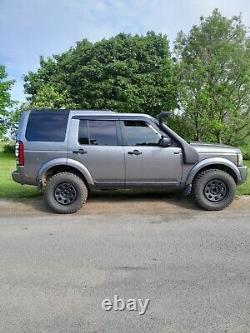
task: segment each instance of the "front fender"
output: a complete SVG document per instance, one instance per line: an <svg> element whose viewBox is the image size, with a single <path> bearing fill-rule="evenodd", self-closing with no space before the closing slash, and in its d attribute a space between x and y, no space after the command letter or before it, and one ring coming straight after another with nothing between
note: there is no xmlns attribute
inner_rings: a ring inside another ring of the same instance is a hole
<svg viewBox="0 0 250 333"><path fill-rule="evenodd" d="M197 163L190 171L186 179L185 185L189 185L193 183L192 182L196 174L202 169L208 166L215 166L215 168L219 166L230 168L231 170L235 175L237 179L237 183L242 181L241 180L241 175L239 170L235 164L229 160L225 158L217 157L213 157L211 158L207 158Z"/></svg>
<svg viewBox="0 0 250 333"><path fill-rule="evenodd" d="M70 166L78 170L83 175L89 185L94 185L94 182L92 177L90 173L86 167L82 164L79 162L72 159L64 158L57 158L52 160L51 160L42 165L38 173L37 182L39 185L44 176L47 171L53 167L58 166Z"/></svg>

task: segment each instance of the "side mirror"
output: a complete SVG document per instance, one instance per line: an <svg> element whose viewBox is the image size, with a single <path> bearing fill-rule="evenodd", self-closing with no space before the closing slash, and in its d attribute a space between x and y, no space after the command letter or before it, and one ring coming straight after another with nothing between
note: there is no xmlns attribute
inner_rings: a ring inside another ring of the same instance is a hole
<svg viewBox="0 0 250 333"><path fill-rule="evenodd" d="M160 141L160 146L165 147L169 147L170 146L172 142L170 138L168 137L162 137Z"/></svg>

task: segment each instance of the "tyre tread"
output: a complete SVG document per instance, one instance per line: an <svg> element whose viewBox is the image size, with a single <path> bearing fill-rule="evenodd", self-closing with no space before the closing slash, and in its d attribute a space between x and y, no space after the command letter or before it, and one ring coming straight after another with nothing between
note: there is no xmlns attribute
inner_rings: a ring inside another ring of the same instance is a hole
<svg viewBox="0 0 250 333"><path fill-rule="evenodd" d="M191 196L198 205L204 209L212 211L218 211L223 209L230 205L234 198L234 194L233 196L231 196L230 200L226 201L224 204L220 205L209 206L208 204L204 203L204 199L202 198L197 190L197 188L199 185L199 183L204 176L214 173L218 175L222 175L227 177L230 178L230 182L232 180L235 185L236 186L235 182L232 176L227 172L223 170L214 168L212 169L207 169L199 173L194 179L192 189Z"/></svg>
<svg viewBox="0 0 250 333"><path fill-rule="evenodd" d="M45 189L44 193L45 199L49 207L57 213L66 214L70 214L74 213L80 209L82 205L87 202L86 201L88 196L88 189L84 181L77 175L73 173L63 171L65 172L60 172L52 176L48 181L45 187ZM79 199L71 205L65 206L59 206L59 205L55 200L55 202L50 199L51 192L54 184L58 178L66 178L64 179L70 178L74 180L79 186L78 192L80 192L80 197L81 195L80 201Z"/></svg>

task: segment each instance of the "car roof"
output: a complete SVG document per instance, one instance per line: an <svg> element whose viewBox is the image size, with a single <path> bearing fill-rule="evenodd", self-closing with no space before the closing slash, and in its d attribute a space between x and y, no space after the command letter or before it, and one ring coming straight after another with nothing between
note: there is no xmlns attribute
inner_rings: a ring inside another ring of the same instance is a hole
<svg viewBox="0 0 250 333"><path fill-rule="evenodd" d="M54 112L56 113L61 112L66 113L70 113L70 117L74 117L83 116L83 117L87 116L98 116L102 117L102 118L106 116L110 118L114 117L125 118L132 118L130 117L137 118L145 118L145 117L150 119L153 120L153 117L147 114L141 113L122 113L109 110L87 109L80 110L68 109L33 109L29 111L32 112L37 112L41 113Z"/></svg>
<svg viewBox="0 0 250 333"><path fill-rule="evenodd" d="M109 110L70 110L72 116L76 115L77 116L108 116L121 117L119 118L126 117L143 117L152 118L150 115L142 113L122 113Z"/></svg>

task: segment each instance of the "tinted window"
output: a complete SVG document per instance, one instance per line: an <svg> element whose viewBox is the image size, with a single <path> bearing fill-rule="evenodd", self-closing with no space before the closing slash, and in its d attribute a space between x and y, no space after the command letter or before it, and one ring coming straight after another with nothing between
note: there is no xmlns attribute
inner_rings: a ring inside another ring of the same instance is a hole
<svg viewBox="0 0 250 333"><path fill-rule="evenodd" d="M129 146L146 145L152 146L159 145L159 142L161 138L161 135L152 127L145 122L143 121L124 121L126 141Z"/></svg>
<svg viewBox="0 0 250 333"><path fill-rule="evenodd" d="M37 111L33 111L30 113L27 125L26 132L25 136L28 141L38 141L63 142L65 139L66 130L67 126L69 112L65 110L66 111L54 111L56 112L45 111L41 112Z"/></svg>
<svg viewBox="0 0 250 333"><path fill-rule="evenodd" d="M79 127L79 142L80 144L85 145L89 144L89 140L88 127L88 121L86 120L80 120Z"/></svg>
<svg viewBox="0 0 250 333"><path fill-rule="evenodd" d="M79 129L79 142L80 144L84 144L108 146L114 146L118 145L117 136L116 121L86 120L80 120Z"/></svg>

